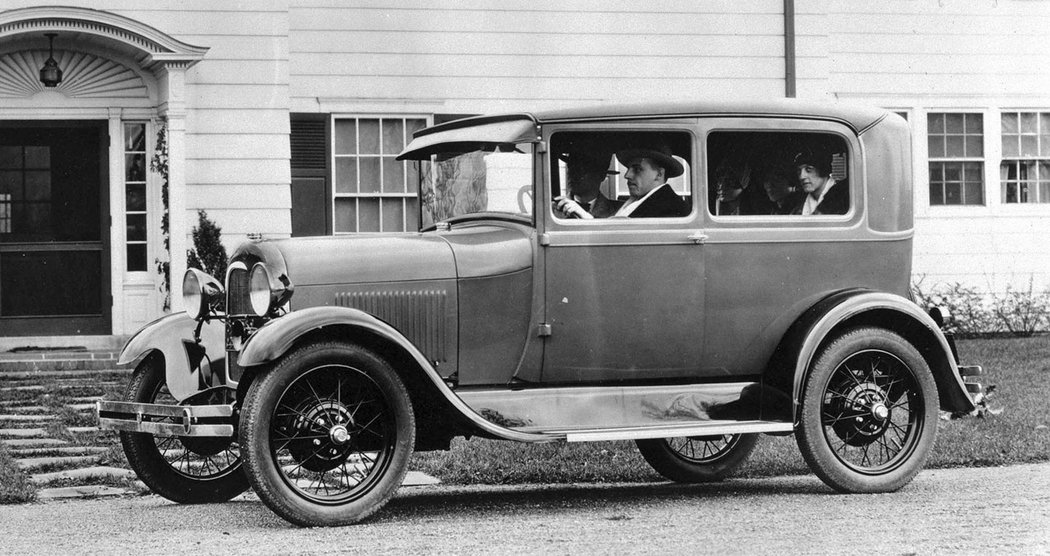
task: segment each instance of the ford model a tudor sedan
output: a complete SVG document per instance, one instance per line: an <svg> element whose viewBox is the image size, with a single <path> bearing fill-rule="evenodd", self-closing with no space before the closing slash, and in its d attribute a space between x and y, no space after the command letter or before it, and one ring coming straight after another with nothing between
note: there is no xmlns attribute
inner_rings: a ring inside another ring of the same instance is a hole
<svg viewBox="0 0 1050 556"><path fill-rule="evenodd" d="M882 110L785 102L755 104L659 104L468 118L417 131L387 171L419 185L419 233L250 241L234 252L223 282L192 268L183 281L184 314L169 315L147 326L129 341L119 360L136 368L123 401L100 401L101 425L119 430L127 458L143 482L161 496L184 504L226 500L250 488L280 516L301 526L356 523L385 505L400 485L413 450L447 450L453 437L471 436L527 442L634 440L646 461L667 479L686 482L720 480L744 462L761 434L793 434L812 471L838 492L889 492L903 487L918 473L934 442L939 410L970 412L980 367L960 367L952 338L939 330L949 316L937 309L925 312L909 300L913 226L910 138L905 120Z"/></svg>

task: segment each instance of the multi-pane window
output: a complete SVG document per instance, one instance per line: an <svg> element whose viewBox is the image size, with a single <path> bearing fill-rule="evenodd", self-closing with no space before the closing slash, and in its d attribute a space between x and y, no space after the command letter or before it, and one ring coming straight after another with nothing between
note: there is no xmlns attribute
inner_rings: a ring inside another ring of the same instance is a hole
<svg viewBox="0 0 1050 556"><path fill-rule="evenodd" d="M392 232L418 229L418 203L417 198L418 178L416 165L394 160L416 131L426 126L426 119L400 117L340 118L333 120L333 231L337 233L358 232Z"/></svg>
<svg viewBox="0 0 1050 556"><path fill-rule="evenodd" d="M1050 203L1050 112L1003 112L1001 123L1002 157L1000 169L1002 203Z"/></svg>
<svg viewBox="0 0 1050 556"><path fill-rule="evenodd" d="M8 235L6 239L15 241L52 236L52 193L51 150L49 146L18 145L0 146L0 234Z"/></svg>
<svg viewBox="0 0 1050 556"><path fill-rule="evenodd" d="M983 115L979 113L929 113L928 118L928 141L930 205L984 205L984 183Z"/></svg>
<svg viewBox="0 0 1050 556"><path fill-rule="evenodd" d="M146 188L146 123L124 123L124 181L126 220L126 271L147 271L147 211Z"/></svg>

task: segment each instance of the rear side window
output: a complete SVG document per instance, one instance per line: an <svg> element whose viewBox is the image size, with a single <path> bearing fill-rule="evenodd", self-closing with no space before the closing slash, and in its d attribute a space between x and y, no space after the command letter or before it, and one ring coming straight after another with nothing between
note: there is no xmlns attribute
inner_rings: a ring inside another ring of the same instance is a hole
<svg viewBox="0 0 1050 556"><path fill-rule="evenodd" d="M731 217L766 216L798 216L843 215L849 212L852 205L849 182L849 152L847 142L840 136L829 133L755 131L751 132L726 131L709 133L707 141L708 165L708 209L712 215Z"/></svg>
<svg viewBox="0 0 1050 556"><path fill-rule="evenodd" d="M694 190L692 179L693 134L681 131L636 131L626 130L608 131L558 131L551 136L551 197L554 201L552 208L554 216L559 219L600 220L610 224L628 218L668 218L689 216L692 211Z"/></svg>

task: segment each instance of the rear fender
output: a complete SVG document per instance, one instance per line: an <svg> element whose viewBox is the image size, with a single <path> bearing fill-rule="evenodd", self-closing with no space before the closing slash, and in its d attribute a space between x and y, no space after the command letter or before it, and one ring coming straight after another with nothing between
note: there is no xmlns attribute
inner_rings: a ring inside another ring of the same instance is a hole
<svg viewBox="0 0 1050 556"><path fill-rule="evenodd" d="M800 317L788 332L774 356L783 371L790 364L790 386L774 375L771 380L770 385L779 384L790 389L792 402L792 419L797 419L803 388L812 363L823 344L841 330L850 326L872 325L892 330L911 342L927 361L937 384L942 409L953 411L970 411L975 407L959 372L958 365L948 341L932 318L912 302L898 295L859 289L837 292L820 301ZM774 372L778 366L775 360L769 367Z"/></svg>
<svg viewBox="0 0 1050 556"><path fill-rule="evenodd" d="M182 312L167 315L145 326L128 341L119 355L117 364L123 366L135 366L147 356L158 352L163 356L167 386L172 396L180 402L201 391L218 386L227 385L235 387L235 383L229 384L225 370L225 327L222 322L214 320L205 322L201 327L199 345L194 339L194 331L198 323Z"/></svg>
<svg viewBox="0 0 1050 556"><path fill-rule="evenodd" d="M244 344L237 362L240 367L249 368L273 362L285 354L302 338L314 332L329 328L340 328L363 331L383 338L395 345L416 363L434 392L440 393L455 410L481 431L499 438L527 442L548 442L556 439L545 435L520 432L491 423L476 412L451 390L425 355L398 330L372 315L358 309L326 306L294 311L268 322L254 333ZM407 369L397 369L398 373L411 372Z"/></svg>

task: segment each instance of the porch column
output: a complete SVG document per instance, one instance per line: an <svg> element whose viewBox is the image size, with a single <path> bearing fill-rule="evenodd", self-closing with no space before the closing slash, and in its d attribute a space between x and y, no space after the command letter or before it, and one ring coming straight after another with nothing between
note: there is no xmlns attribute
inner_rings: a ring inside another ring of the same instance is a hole
<svg viewBox="0 0 1050 556"><path fill-rule="evenodd" d="M170 245L171 306L173 313L183 310L181 285L183 276L187 268L186 253L188 244L187 239L193 226L187 225L186 202L185 165L186 153L185 147L186 119L184 84L185 71L189 64L183 63L168 63L160 73L161 95L162 102L159 113L167 119L169 219Z"/></svg>

